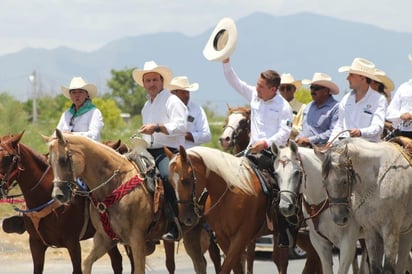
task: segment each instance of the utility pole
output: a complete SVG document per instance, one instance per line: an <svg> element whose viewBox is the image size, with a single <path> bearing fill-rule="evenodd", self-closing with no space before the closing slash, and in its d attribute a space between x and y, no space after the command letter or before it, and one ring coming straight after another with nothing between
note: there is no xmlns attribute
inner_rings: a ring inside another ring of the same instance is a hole
<svg viewBox="0 0 412 274"><path fill-rule="evenodd" d="M32 123L37 123L37 104L36 100L37 94L36 88L37 86L37 82L36 71L34 70L32 74L29 77L29 79L32 85L32 105L33 109L32 110Z"/></svg>

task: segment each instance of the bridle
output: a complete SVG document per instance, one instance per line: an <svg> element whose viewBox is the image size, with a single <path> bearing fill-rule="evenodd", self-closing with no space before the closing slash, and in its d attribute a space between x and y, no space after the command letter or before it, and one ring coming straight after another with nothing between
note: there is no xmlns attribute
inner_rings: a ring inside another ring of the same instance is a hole
<svg viewBox="0 0 412 274"><path fill-rule="evenodd" d="M345 183L348 184L347 188L347 192L345 197L332 197L329 192L326 186L325 187L326 192L328 197L330 207L335 206L344 206L348 209L351 209L351 200L353 184L354 184L356 179L356 175L353 166L351 157L348 155L348 151L349 150L345 149L343 163L339 163L339 168L343 168L345 169L346 177ZM326 180L329 174L324 175L324 181Z"/></svg>
<svg viewBox="0 0 412 274"><path fill-rule="evenodd" d="M301 157L299 153L296 153L296 160L299 164L299 167L297 171L298 173L298 180L297 178L298 183L296 187L297 191L285 190L279 190L278 193L278 201L280 201L280 199L286 199L288 203L292 204L297 210L298 211L294 213L297 214L301 207L299 190L304 179L306 183L306 174L302 161ZM288 163L292 163L293 167L294 166L291 159L282 160L278 159L279 163L285 168L285 167ZM282 193L287 193L291 194L292 198L292 201L289 200L287 196L282 196Z"/></svg>
<svg viewBox="0 0 412 274"><path fill-rule="evenodd" d="M80 185L78 178L76 178L74 169L73 164L73 154L69 147L69 143L65 142L65 148L66 153L65 160L68 163L71 175L71 179L67 180L58 180L54 179L53 182L54 186L60 185L64 185L68 187L73 195L76 195L89 197L91 193L92 193L108 184L115 177L120 173L120 169L121 163L119 167L119 168L114 170L112 175L102 183L97 185L96 187L90 190L85 189L81 186Z"/></svg>
<svg viewBox="0 0 412 274"><path fill-rule="evenodd" d="M235 111L230 114L230 115L235 114L241 114L244 118L239 121L239 123L236 128L234 126L226 124L223 128L223 132L228 128L232 129L232 134L230 140L229 147L232 151L238 143L238 139L240 135L240 133L244 132L248 135L250 132L250 122L248 116L245 112L241 111ZM243 124L242 121L246 121Z"/></svg>
<svg viewBox="0 0 412 274"><path fill-rule="evenodd" d="M192 185L191 195L191 199L182 200L178 199L176 204L191 205L193 208L193 210L198 219L199 219L203 216L204 204L207 197L207 191L208 190L204 189L199 197L199 199L197 199L197 186L198 182L194 169L192 162L188 154L186 154L187 162L191 170L190 175L191 178L183 178L181 182L181 184L186 184L185 181L193 182ZM178 152L175 157L179 156Z"/></svg>

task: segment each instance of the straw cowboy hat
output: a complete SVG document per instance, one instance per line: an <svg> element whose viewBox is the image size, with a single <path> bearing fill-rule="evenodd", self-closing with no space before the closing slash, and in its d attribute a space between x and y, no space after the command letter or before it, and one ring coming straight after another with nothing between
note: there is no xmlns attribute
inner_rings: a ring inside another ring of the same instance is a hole
<svg viewBox="0 0 412 274"><path fill-rule="evenodd" d="M384 86L384 92L388 95L390 95L390 92L394 90L394 82L388 77L384 71L377 68L375 70L375 76L377 76L379 80L378 82L382 83Z"/></svg>
<svg viewBox="0 0 412 274"><path fill-rule="evenodd" d="M281 75L281 80L280 84L283 85L288 85L286 84L293 85L297 88L295 89L297 89L302 86L302 84L301 80L295 80L291 73L285 73Z"/></svg>
<svg viewBox="0 0 412 274"><path fill-rule="evenodd" d="M330 89L331 93L335 95L337 95L339 92L339 88L333 81L332 83L332 78L328 75L324 73L319 72L315 72L313 76L312 80L306 79L302 80L302 83L306 85L316 85L325 87Z"/></svg>
<svg viewBox="0 0 412 274"><path fill-rule="evenodd" d="M375 64L372 62L366 59L362 58L355 58L352 63L351 66L343 66L338 69L339 72L346 72L361 75L377 81L379 81L379 80L375 75Z"/></svg>
<svg viewBox="0 0 412 274"><path fill-rule="evenodd" d="M97 87L93 84L87 83L80 77L73 77L70 83L69 87L62 86L61 89L64 96L70 99L70 90L78 89L82 89L87 91L90 98L93 98L97 96Z"/></svg>
<svg viewBox="0 0 412 274"><path fill-rule="evenodd" d="M211 35L203 50L203 54L207 60L212 61L221 61L225 59L231 55L235 50L237 43L237 31L235 23L233 19L227 17L220 20Z"/></svg>
<svg viewBox="0 0 412 274"><path fill-rule="evenodd" d="M157 65L154 61L148 61L144 63L144 66L142 70L138 69L133 70L133 78L139 85L143 87L143 78L144 74L148 73L153 72L159 73L163 78L163 83L169 83L173 76L172 70L165 66L161 66Z"/></svg>
<svg viewBox="0 0 412 274"><path fill-rule="evenodd" d="M190 83L188 77L184 76L177 76L171 80L169 84L166 85L166 89L170 90L168 91L179 90L194 91L198 90L199 86L199 84L197 83Z"/></svg>

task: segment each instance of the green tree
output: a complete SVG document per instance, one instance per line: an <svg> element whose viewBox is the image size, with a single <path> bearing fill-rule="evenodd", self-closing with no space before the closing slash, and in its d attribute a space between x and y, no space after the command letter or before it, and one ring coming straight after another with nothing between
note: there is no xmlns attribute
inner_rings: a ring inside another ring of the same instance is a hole
<svg viewBox="0 0 412 274"><path fill-rule="evenodd" d="M296 99L298 101L302 103L306 104L312 101L312 96L311 98L310 90L306 88L300 88L295 92L294 96Z"/></svg>
<svg viewBox="0 0 412 274"><path fill-rule="evenodd" d="M133 68L130 69L118 70L111 70L112 78L108 82L108 87L112 90L111 95L107 95L103 98L112 97L116 101L122 112L130 113L132 115L136 115L140 114L142 108L146 100L146 94L145 90L136 83L132 77Z"/></svg>

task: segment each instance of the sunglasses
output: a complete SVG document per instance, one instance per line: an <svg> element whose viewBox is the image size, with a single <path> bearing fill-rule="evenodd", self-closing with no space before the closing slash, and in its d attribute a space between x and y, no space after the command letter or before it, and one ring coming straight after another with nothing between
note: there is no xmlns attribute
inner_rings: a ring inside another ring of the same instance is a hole
<svg viewBox="0 0 412 274"><path fill-rule="evenodd" d="M311 85L310 88L311 91L316 91L326 88L322 86Z"/></svg>
<svg viewBox="0 0 412 274"><path fill-rule="evenodd" d="M285 91L289 92L293 90L294 86L290 85L281 85L279 88L280 91Z"/></svg>

